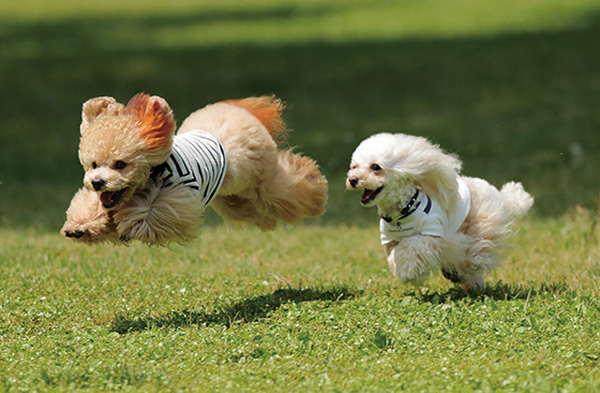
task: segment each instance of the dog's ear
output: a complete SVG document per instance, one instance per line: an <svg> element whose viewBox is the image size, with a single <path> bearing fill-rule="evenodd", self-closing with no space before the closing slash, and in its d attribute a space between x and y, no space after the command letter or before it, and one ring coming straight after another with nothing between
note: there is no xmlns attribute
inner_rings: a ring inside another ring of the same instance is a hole
<svg viewBox="0 0 600 393"><path fill-rule="evenodd" d="M126 112L137 118L139 122L139 135L150 149L159 149L165 146L171 141L175 126L174 116L168 104L163 98L156 96L151 96L141 93L133 97L128 103L126 107Z"/></svg>
<svg viewBox="0 0 600 393"><path fill-rule="evenodd" d="M83 105L82 110L82 119L81 130L85 131L88 125L101 114L115 115L123 111L124 106L118 103L113 97L103 96L105 97L98 97L87 100Z"/></svg>
<svg viewBox="0 0 600 393"><path fill-rule="evenodd" d="M425 193L436 198L440 204L444 209L450 209L454 204L458 195L458 184L457 179L460 173L462 165L460 161L456 156L440 152L431 156L429 162L425 166L424 171L420 174L416 180L417 185L421 187Z"/></svg>

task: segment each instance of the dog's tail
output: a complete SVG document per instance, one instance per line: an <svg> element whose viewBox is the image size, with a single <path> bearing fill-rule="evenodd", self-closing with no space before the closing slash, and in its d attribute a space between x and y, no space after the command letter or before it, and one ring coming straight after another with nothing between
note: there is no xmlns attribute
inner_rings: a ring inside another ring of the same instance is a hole
<svg viewBox="0 0 600 393"><path fill-rule="evenodd" d="M224 103L234 105L246 109L264 125L275 142L279 144L286 139L287 129L285 124L281 117L281 115L285 107L281 100L272 95L273 96L247 97L249 98L221 101Z"/></svg>
<svg viewBox="0 0 600 393"><path fill-rule="evenodd" d="M513 182L508 182L502 186L500 191L504 200L509 216L513 218L519 218L525 215L532 206L534 202L534 198L528 193L525 190L521 183Z"/></svg>

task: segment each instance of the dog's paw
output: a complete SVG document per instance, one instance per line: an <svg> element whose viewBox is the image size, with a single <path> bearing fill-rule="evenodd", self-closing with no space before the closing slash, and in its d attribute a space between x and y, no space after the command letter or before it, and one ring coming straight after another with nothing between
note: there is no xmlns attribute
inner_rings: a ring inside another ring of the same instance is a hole
<svg viewBox="0 0 600 393"><path fill-rule="evenodd" d="M86 225L80 224L78 225L67 222L61 230L61 234L66 237L82 243L96 243L101 242L106 240L107 235L106 231L99 230L96 228L86 227Z"/></svg>
<svg viewBox="0 0 600 393"><path fill-rule="evenodd" d="M79 242L88 243L93 243L101 241L96 238L89 232L84 230L78 229L66 229L61 232L66 237L72 239Z"/></svg>
<svg viewBox="0 0 600 393"><path fill-rule="evenodd" d="M78 239L82 238L86 233L85 231L79 230L69 231L71 230L65 230L64 235L69 238L73 238Z"/></svg>
<svg viewBox="0 0 600 393"><path fill-rule="evenodd" d="M61 230L61 235L79 242L94 243L105 241L112 231L112 226L109 214L103 209L102 204L97 194L85 188L81 188L75 195L72 200L66 213L67 218Z"/></svg>

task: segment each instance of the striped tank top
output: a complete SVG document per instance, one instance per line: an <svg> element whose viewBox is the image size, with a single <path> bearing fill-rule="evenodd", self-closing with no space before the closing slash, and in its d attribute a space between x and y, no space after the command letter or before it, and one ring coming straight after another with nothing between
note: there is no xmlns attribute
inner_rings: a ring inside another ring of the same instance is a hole
<svg viewBox="0 0 600 393"><path fill-rule="evenodd" d="M201 200L203 206L209 205L222 184L226 172L227 162L223 146L209 133L201 130L195 130L174 136L171 154L166 162L153 170L153 174L158 180L162 180L164 187L183 184L193 190Z"/></svg>

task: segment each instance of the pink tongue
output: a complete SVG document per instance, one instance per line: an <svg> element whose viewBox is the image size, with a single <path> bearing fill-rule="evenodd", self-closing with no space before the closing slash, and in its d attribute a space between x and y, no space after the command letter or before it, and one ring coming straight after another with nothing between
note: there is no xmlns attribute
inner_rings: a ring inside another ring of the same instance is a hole
<svg viewBox="0 0 600 393"><path fill-rule="evenodd" d="M110 204L113 200L113 198L116 192L103 192L100 196L101 202L104 204Z"/></svg>

